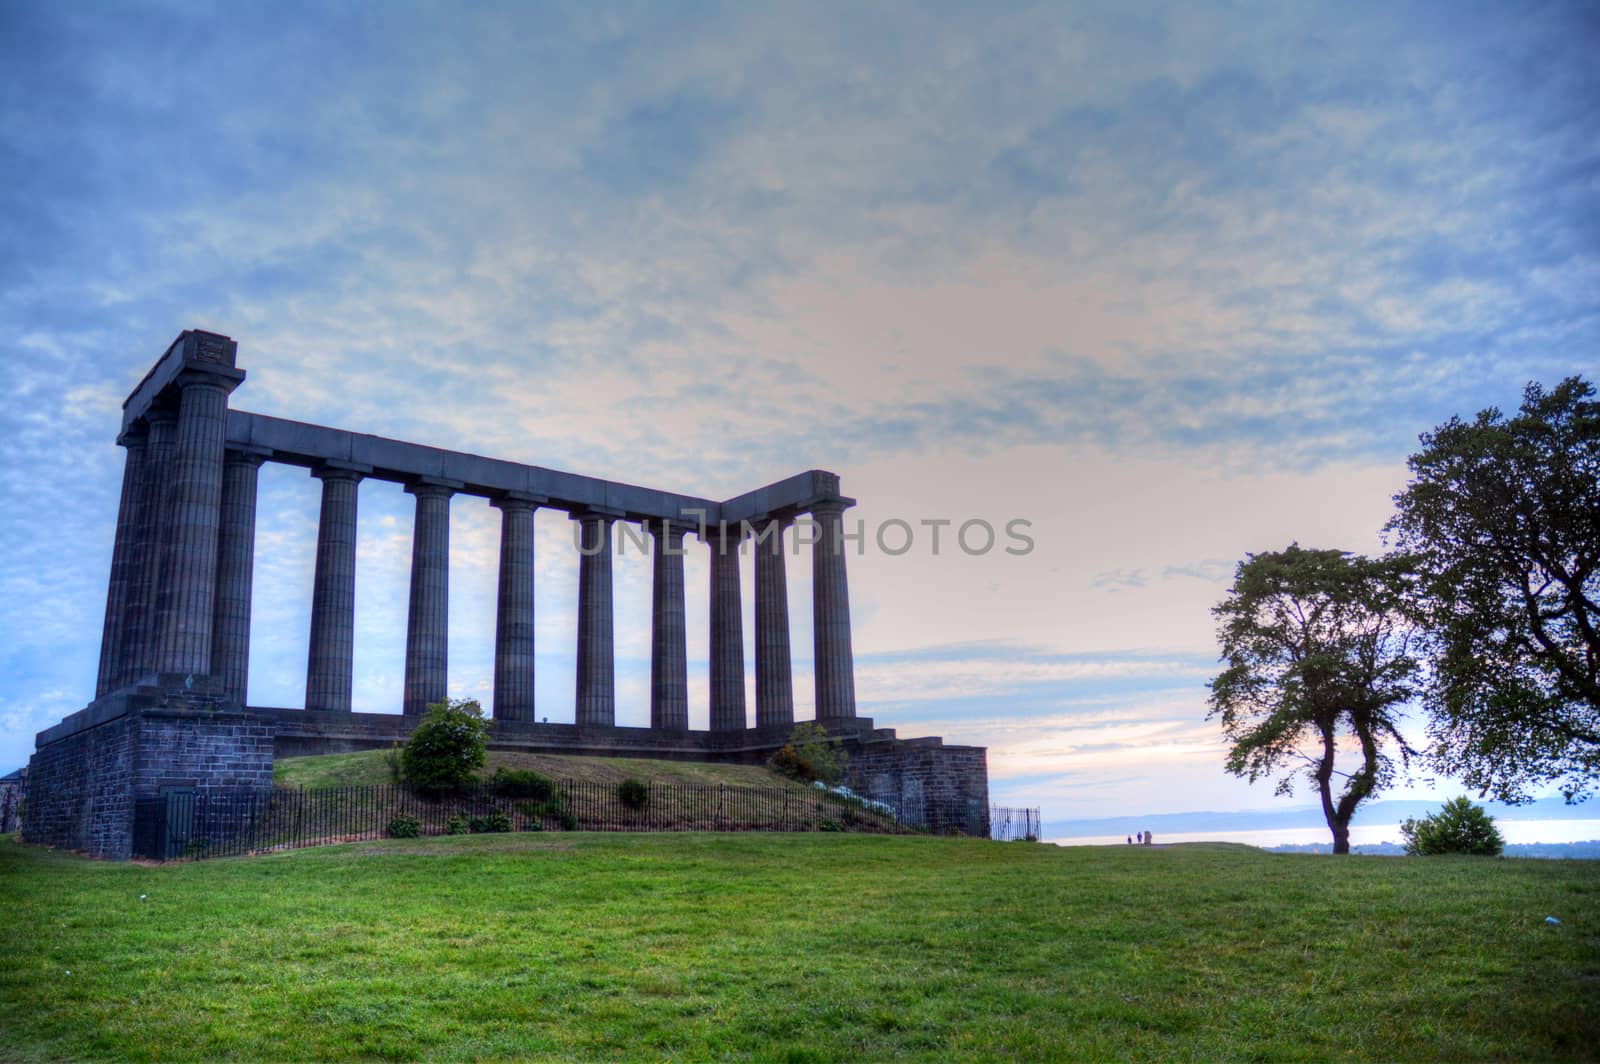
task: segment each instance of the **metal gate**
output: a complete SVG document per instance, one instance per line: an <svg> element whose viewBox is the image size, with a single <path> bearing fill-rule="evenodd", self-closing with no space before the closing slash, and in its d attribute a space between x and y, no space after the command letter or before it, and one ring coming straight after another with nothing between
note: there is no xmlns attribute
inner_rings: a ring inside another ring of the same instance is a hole
<svg viewBox="0 0 1600 1064"><path fill-rule="evenodd" d="M190 855L190 848L196 841L195 836L198 818L198 791L188 787L168 787L157 797L140 799L135 802L132 850L136 856L162 861Z"/></svg>

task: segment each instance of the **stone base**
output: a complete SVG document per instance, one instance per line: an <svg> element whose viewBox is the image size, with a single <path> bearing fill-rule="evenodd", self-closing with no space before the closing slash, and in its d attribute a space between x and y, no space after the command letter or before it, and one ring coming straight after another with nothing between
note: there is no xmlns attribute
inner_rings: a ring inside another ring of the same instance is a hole
<svg viewBox="0 0 1600 1064"><path fill-rule="evenodd" d="M274 737L272 724L238 708L201 683L185 683L182 677L155 677L108 696L41 733L29 767L22 830L23 841L82 852L94 857L121 860L132 854L135 800L156 797L173 787L203 794L269 793L271 787Z"/></svg>
<svg viewBox="0 0 1600 1064"><path fill-rule="evenodd" d="M403 741L420 719L401 715L328 712L238 706L207 682L184 677L160 675L110 694L39 734L27 776L23 840L111 859L126 859L132 852L135 802L177 789L233 798L271 792L273 759L386 748ZM865 717L829 724L828 730L849 755L847 783L859 794L906 810L935 833L987 834L988 802L985 748L945 745L937 738L902 740ZM603 726L497 721L492 730L490 748L550 754L761 764L790 739L791 726L720 733Z"/></svg>

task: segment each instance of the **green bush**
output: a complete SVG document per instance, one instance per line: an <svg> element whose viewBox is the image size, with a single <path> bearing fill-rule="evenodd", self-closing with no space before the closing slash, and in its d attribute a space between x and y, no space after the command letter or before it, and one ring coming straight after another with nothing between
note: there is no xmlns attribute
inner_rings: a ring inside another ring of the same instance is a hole
<svg viewBox="0 0 1600 1064"><path fill-rule="evenodd" d="M788 744L782 747L769 759L768 766L778 773L801 782L810 782L816 778L811 766L801 759L793 746Z"/></svg>
<svg viewBox="0 0 1600 1064"><path fill-rule="evenodd" d="M619 784L617 793L619 801L626 807L633 810L642 810L648 806L650 798L649 788L645 783L637 779L629 778Z"/></svg>
<svg viewBox="0 0 1600 1064"><path fill-rule="evenodd" d="M473 833L499 833L510 832L513 826L510 816L502 809L497 807L484 814L470 817L467 822L469 830Z"/></svg>
<svg viewBox="0 0 1600 1064"><path fill-rule="evenodd" d="M427 714L402 747L400 757L404 781L420 793L436 796L455 792L473 780L475 772L485 764L488 727L478 701L467 699L430 704Z"/></svg>
<svg viewBox="0 0 1600 1064"><path fill-rule="evenodd" d="M450 835L459 835L466 834L469 829L468 821L466 817L458 815L450 817L446 824L446 833Z"/></svg>
<svg viewBox="0 0 1600 1064"><path fill-rule="evenodd" d="M825 832L842 832L845 830L844 825L837 820L831 819L823 819L819 825L819 830Z"/></svg>
<svg viewBox="0 0 1600 1064"><path fill-rule="evenodd" d="M416 817L402 814L394 817L387 825L386 832L389 837L396 838L416 838L420 836L420 822Z"/></svg>
<svg viewBox="0 0 1600 1064"><path fill-rule="evenodd" d="M1407 854L1415 856L1462 854L1485 856L1499 856L1504 850L1504 840L1495 826L1494 819L1482 808L1463 796L1446 803L1438 813L1429 815L1419 820L1408 819L1399 826Z"/></svg>
<svg viewBox="0 0 1600 1064"><path fill-rule="evenodd" d="M503 766L497 768L490 781L491 786L495 793L506 798L523 798L547 803L555 797L555 784L553 780L532 769L516 769Z"/></svg>
<svg viewBox="0 0 1600 1064"><path fill-rule="evenodd" d="M575 814L570 809L562 808L558 814L559 819L562 830L569 831L575 831L578 827L578 821Z"/></svg>
<svg viewBox="0 0 1600 1064"><path fill-rule="evenodd" d="M796 726L791 735L789 742L775 753L768 763L773 770L802 782L821 781L829 785L837 785L844 779L848 758L838 741L829 737L825 728L814 722L807 722Z"/></svg>

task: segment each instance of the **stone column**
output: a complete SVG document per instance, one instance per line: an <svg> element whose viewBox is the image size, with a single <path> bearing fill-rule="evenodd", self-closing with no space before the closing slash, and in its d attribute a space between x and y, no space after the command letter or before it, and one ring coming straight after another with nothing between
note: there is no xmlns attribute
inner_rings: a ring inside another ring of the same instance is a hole
<svg viewBox="0 0 1600 1064"><path fill-rule="evenodd" d="M449 552L449 501L460 483L439 481L428 478L405 487L416 499L407 635L403 713L408 716L424 715L429 704L443 701L447 696L448 671L447 664Z"/></svg>
<svg viewBox="0 0 1600 1064"><path fill-rule="evenodd" d="M158 672L202 676L210 674L218 537L228 395L238 381L201 371L185 371L176 380L181 390L171 501L171 528L158 601L156 668Z"/></svg>
<svg viewBox="0 0 1600 1064"><path fill-rule="evenodd" d="M688 705L685 600L683 550L685 527L663 519L653 527L652 635L651 654L651 728L659 731L680 733L688 731Z"/></svg>
<svg viewBox="0 0 1600 1064"><path fill-rule="evenodd" d="M773 517L768 525L767 538L757 542L755 551L756 605L756 722L758 728L792 727L794 718L790 636L783 534L790 521Z"/></svg>
<svg viewBox="0 0 1600 1064"><path fill-rule="evenodd" d="M161 579L170 509L169 500L177 424L177 410L164 407L152 407L145 415L148 431L145 458L136 507L135 549L130 564L128 599L125 605L121 662L113 689L121 688L155 672L157 590Z"/></svg>
<svg viewBox="0 0 1600 1064"><path fill-rule="evenodd" d="M136 424L117 441L126 449L125 462L113 548L96 688L96 699L119 687L127 624L127 609L135 553L137 549L139 495L142 486L148 430L143 424Z"/></svg>
<svg viewBox="0 0 1600 1064"><path fill-rule="evenodd" d="M812 506L812 513L819 525L819 539L813 547L813 605L816 717L822 723L853 719L856 715L850 618L842 514L853 501L840 499L821 502Z"/></svg>
<svg viewBox="0 0 1600 1064"><path fill-rule="evenodd" d="M541 499L519 493L509 493L491 502L502 512L499 564L493 702L492 716L498 720L535 721L535 608L534 585L534 514Z"/></svg>
<svg viewBox="0 0 1600 1064"><path fill-rule="evenodd" d="M706 529L705 534L711 549L710 625L710 730L715 733L741 732L747 728L742 631L742 598L740 586L739 554L740 534L736 527Z"/></svg>
<svg viewBox="0 0 1600 1064"><path fill-rule="evenodd" d="M227 450L224 461L218 540L218 555L210 674L240 706L247 705L253 569L258 472L267 455L264 450Z"/></svg>
<svg viewBox="0 0 1600 1064"><path fill-rule="evenodd" d="M349 712L352 706L354 623L359 483L369 469L340 462L324 462L310 474L321 480L321 503L313 586L305 702L306 710Z"/></svg>
<svg viewBox="0 0 1600 1064"><path fill-rule="evenodd" d="M611 525L617 515L592 511L578 513L580 552L575 722L579 725L615 725L615 707L613 599Z"/></svg>

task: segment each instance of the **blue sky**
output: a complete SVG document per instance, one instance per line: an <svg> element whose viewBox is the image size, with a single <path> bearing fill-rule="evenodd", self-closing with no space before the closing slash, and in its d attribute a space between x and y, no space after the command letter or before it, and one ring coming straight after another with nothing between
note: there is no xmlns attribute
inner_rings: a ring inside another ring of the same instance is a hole
<svg viewBox="0 0 1600 1064"><path fill-rule="evenodd" d="M7 3L0 7L0 579L10 609L0 624L0 769L25 761L34 733L91 696L122 456L113 443L121 400L180 329L199 326L233 335L249 375L236 407L710 496L728 496L809 467L837 470L869 529L890 518L1032 522L1030 555L872 551L850 560L861 709L889 727L988 745L994 796L1066 817L1273 805L1272 792L1225 777L1218 731L1203 716L1216 654L1210 613L1243 553L1300 543L1373 551L1417 434L1455 414L1515 404L1525 381L1593 371L1600 329L1599 13L1592 4L1281 5L259 5ZM298 470L268 466L261 480L251 701L295 706L302 697L317 484ZM397 486L367 483L361 493L356 704L397 710L411 509ZM495 510L462 498L453 507L451 688L486 700L492 665ZM570 721L576 565L563 515L538 516L539 713ZM636 554L618 561L619 719L646 717L648 568ZM704 723L706 566L690 554L695 718ZM809 582L791 562L798 704L809 713Z"/></svg>

